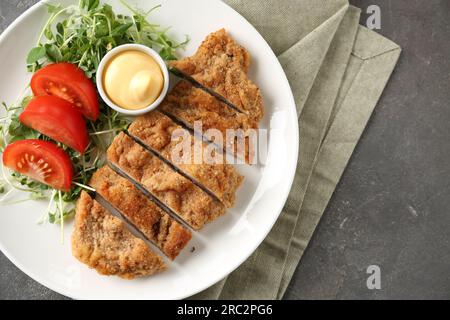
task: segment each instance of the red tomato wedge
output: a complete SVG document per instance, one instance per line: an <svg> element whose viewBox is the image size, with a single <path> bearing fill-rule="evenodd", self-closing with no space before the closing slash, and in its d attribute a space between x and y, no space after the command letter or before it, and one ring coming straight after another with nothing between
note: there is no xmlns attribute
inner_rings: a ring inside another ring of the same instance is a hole
<svg viewBox="0 0 450 320"><path fill-rule="evenodd" d="M68 155L60 148L53 143L40 140L22 140L13 143L7 146L3 154L3 164L7 167L13 170L29 177L34 180L48 185L56 189L64 191L69 191L71 187L73 172L72 164Z"/></svg>
<svg viewBox="0 0 450 320"><path fill-rule="evenodd" d="M95 86L90 79L86 77L85 73L75 65L68 63L59 63L46 66L35 73L32 78L31 83L32 90L35 96L43 96L50 95L59 97L70 102L78 108L86 118L94 121L98 119L99 113L99 103Z"/></svg>
<svg viewBox="0 0 450 320"><path fill-rule="evenodd" d="M69 102L55 96L40 96L31 100L20 116L19 119L23 124L34 129L51 138L68 146L82 154L85 152L89 142L89 137L85 121L81 113Z"/></svg>

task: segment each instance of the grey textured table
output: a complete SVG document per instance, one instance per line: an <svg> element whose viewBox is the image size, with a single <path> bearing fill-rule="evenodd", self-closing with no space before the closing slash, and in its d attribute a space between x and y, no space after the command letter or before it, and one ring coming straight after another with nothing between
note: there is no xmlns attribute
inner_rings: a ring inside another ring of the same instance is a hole
<svg viewBox="0 0 450 320"><path fill-rule="evenodd" d="M381 8L381 33L401 45L404 51L394 75L379 104L335 194L298 268L286 295L286 299L450 299L450 153L450 0L352 0L353 4L365 10L369 5L376 4ZM25 275L0 254L0 299L59 299L63 297L43 287ZM0 32L17 17L37 0L8 0L0 2ZM366 285L367 275L366 270L369 265L378 265L381 269L381 290L368 290ZM364 14L361 22L365 23L368 14Z"/></svg>

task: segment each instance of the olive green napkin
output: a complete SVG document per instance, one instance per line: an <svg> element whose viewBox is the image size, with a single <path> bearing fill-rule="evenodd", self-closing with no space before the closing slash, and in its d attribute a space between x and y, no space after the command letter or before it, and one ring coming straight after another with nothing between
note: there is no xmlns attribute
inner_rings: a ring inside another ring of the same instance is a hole
<svg viewBox="0 0 450 320"><path fill-rule="evenodd" d="M271 299L282 298L305 249L339 181L378 100L396 64L401 50L398 45L367 29L358 25L360 13L359 9L349 6L347 0L268 0L264 1L250 0L226 0L229 4L250 21L261 33L273 48L285 70L295 96L299 116L300 136L300 146L299 161L292 189L279 219L265 240L250 258L224 280L191 298L200 299Z"/></svg>

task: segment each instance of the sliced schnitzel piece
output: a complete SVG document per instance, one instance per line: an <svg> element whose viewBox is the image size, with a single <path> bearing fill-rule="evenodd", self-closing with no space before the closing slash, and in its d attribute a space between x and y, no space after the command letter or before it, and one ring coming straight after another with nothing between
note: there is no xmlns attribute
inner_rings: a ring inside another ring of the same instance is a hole
<svg viewBox="0 0 450 320"><path fill-rule="evenodd" d="M172 218L155 203L149 199L129 181L115 172L109 166L104 166L95 173L90 181L90 185L106 200L115 208L149 240L153 242L158 248L172 260L177 256L190 240L192 236L190 231Z"/></svg>
<svg viewBox="0 0 450 320"><path fill-rule="evenodd" d="M196 185L191 181L175 171L169 166L156 156L142 147L131 138L122 132L114 140L107 152L108 161L117 167L144 188L151 194L174 212L196 230L200 229L207 223L214 220L225 213L225 206Z"/></svg>
<svg viewBox="0 0 450 320"><path fill-rule="evenodd" d="M227 33L224 28L207 36L197 51L193 56L169 63L175 72L184 75L186 79L190 78L202 86L207 90L235 107L250 116L252 120L259 122L263 117L264 110L263 101L260 90L248 77L248 72L250 64L250 56L247 50L235 42Z"/></svg>
<svg viewBox="0 0 450 320"><path fill-rule="evenodd" d="M83 191L77 203L76 212L75 225L72 237L72 253L78 260L94 269L99 273L105 275L115 275L127 279L131 279L138 277L148 276L165 270L166 267L163 260L146 245L144 241L132 235L121 220L110 213L97 202L90 197L87 193Z"/></svg>
<svg viewBox="0 0 450 320"><path fill-rule="evenodd" d="M228 67L236 67L248 73L250 67L251 61L250 55L246 49L235 42L233 38L229 36L225 29L221 29L208 35L193 56L180 60L171 62L172 65L190 75L201 73L204 69L213 67L216 63L215 59L221 59L223 55L227 56L226 62Z"/></svg>
<svg viewBox="0 0 450 320"><path fill-rule="evenodd" d="M208 146L200 140L178 125L170 118L157 111L153 111L136 119L129 128L129 133L140 140L151 149L155 151L212 193L227 207L231 207L235 204L236 191L242 183L243 178L235 169L232 165L224 164L224 157L218 157L217 160L213 157L205 159L204 154L209 151ZM196 142L200 147L200 163L196 162L195 155L197 151L195 146ZM190 142L186 144L190 150L183 150L185 140ZM183 157L179 152L186 152L187 158ZM211 160L215 162L207 161Z"/></svg>
<svg viewBox="0 0 450 320"><path fill-rule="evenodd" d="M245 114L236 112L228 107L213 96L183 80L178 83L160 106L161 111L175 118L191 130L195 130L195 123L200 121L202 125L202 132L200 132L207 140L212 141L217 139L212 135L218 131L221 135L221 139L220 143L222 148L239 159L245 160L247 163L251 163L254 158L257 141L257 135L258 123Z"/></svg>

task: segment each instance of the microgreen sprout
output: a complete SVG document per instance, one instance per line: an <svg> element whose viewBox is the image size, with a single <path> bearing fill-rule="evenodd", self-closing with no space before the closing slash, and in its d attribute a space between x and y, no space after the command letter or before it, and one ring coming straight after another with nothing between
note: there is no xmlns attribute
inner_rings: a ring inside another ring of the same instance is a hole
<svg viewBox="0 0 450 320"><path fill-rule="evenodd" d="M106 53L116 46L129 43L139 43L150 47L159 52L164 60L176 60L176 51L186 45L189 40L187 36L183 42L177 42L169 37L168 30L148 21L151 14L161 6L156 6L145 12L134 8L122 0L124 7L130 11L130 15L116 15L109 4L101 4L99 0L79 0L79 4L66 7L56 4L46 3L49 15L50 15L38 37L36 46L30 50L26 61L28 70L33 73L49 63L66 62L77 64L94 83L97 69L101 60ZM48 199L48 205L46 210L38 221L39 224L46 222L60 224L62 242L64 230L64 221L75 214L75 202L83 190L96 191L87 185L94 171L105 164L105 152L114 137L129 126L130 121L108 107L101 101L99 119L95 122L89 121L88 129L91 140L86 152L82 155L61 144L57 143L71 158L75 173L72 189L68 192L57 191L43 184L34 181L1 165L2 180L0 178L0 205L8 205L13 203L6 200L16 191L28 192L28 197L19 201ZM51 139L24 125L19 121L19 116L32 98L28 85L19 100L9 106L2 102L5 113L0 119L0 153L9 143L26 139L39 139L51 141Z"/></svg>

